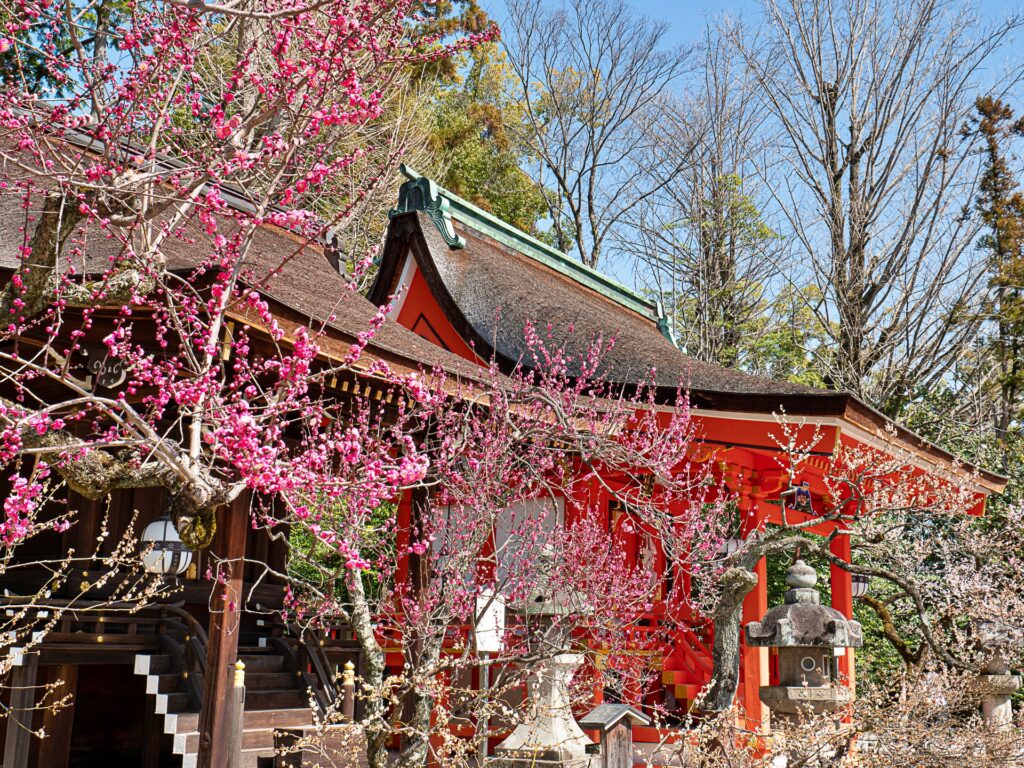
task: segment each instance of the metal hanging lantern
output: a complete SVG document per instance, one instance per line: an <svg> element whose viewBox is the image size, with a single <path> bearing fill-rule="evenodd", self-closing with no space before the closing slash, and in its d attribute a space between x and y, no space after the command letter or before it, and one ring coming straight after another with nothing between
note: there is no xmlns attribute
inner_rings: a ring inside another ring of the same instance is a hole
<svg viewBox="0 0 1024 768"><path fill-rule="evenodd" d="M854 573L856 574L851 574L851 589L853 598L858 599L865 597L869 591L869 587L870 579L867 575Z"/></svg>
<svg viewBox="0 0 1024 768"><path fill-rule="evenodd" d="M181 540L171 517L165 515L146 526L140 538L141 556L145 570L151 573L174 576L184 573L192 562L193 553Z"/></svg>

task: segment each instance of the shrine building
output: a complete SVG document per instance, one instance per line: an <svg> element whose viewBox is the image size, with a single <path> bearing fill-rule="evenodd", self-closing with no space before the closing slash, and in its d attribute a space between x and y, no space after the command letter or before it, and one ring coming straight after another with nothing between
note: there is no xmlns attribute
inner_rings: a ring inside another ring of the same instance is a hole
<svg viewBox="0 0 1024 768"><path fill-rule="evenodd" d="M959 464L953 456L896 425L852 395L762 378L688 358L676 345L670 320L656 302L499 220L407 168L368 299L351 291L330 247L307 247L291 233L267 225L258 232L250 258L275 276L259 289L284 329L310 323L324 329L320 347L325 360L340 361L377 312L395 294L389 321L375 334L365 353L401 373L438 368L454 379L478 377L492 360L506 373L524 358L524 324L550 325L566 347L584 347L596 337L615 338L601 374L625 387L653 375L660 403L671 404L682 390L689 399L697 434L695 462L713 462L744 516L745 531L780 520L781 498L795 480L808 492L811 511L824 505L823 472L839 447L868 446L883 454L904 456L921 472L951 477L972 488L974 513L982 512L987 495L1003 490L1005 478ZM261 561L284 573L286 547L251 529L248 505L221 508L211 551L223 558L248 558L229 586L244 598L244 610L232 618L211 612L206 552L195 552L172 600L135 611L110 609L102 561L130 524L139 530L163 517L169 501L163 491L124 489L101 502L70 493L60 501L75 512L78 522L68 530L43 533L19 548L0 581L8 611L22 595L40 594L53 573L24 563L55 562L76 551L68 580L46 599L61 618L50 626L45 605L25 619L46 632L28 654L8 642L12 684L0 699L12 714L0 730L5 768L129 765L151 768L218 764L201 751L224 748L220 710L228 685L228 666L242 659L254 692L246 698L242 746L246 767L273 752L275 729L308 727L314 716L309 703L328 700L331 670L349 660L359 666L359 646L350 639L286 632L278 620L286 584L253 566ZM691 615L659 600L641 624L653 631L668 631L673 639L669 651L651 658L655 685L623 694L640 711L653 704L684 712L712 677L708 630ZM604 489L595 488L590 503L607 511L606 524L633 563L642 562L660 578L675 578L657 544L622 522L627 514ZM760 727L766 714L758 693L775 675L769 647L743 647L738 702L752 729ZM0 193L0 281L19 268L18 249L25 239L24 195L12 187ZM191 238L168 238L165 247L169 270L186 278L204 259L204 234L197 230ZM779 428L783 422L809 442L809 457L796 479L780 469ZM829 583L833 608L851 618L855 595L849 572L832 567ZM766 563L757 567L759 584L744 603L743 624L760 619L768 609ZM101 274L107 267L109 243L91 239L77 274ZM354 375L336 381L337 396L382 397L373 381ZM82 349L100 348L118 313L97 310ZM59 711L36 707L36 690L57 683L73 703ZM118 381L90 375L87 361L69 361L69 370L95 391L115 392ZM664 735L650 726L635 725L634 742L653 743ZM839 668L851 686L857 679L853 651L841 657ZM831 542L834 555L849 560L850 539L840 534ZM16 342L30 349L44 344L42 332L30 330ZM408 525L412 499L407 493L399 503L400 524ZM86 153L89 143L69 137L68 152ZM387 663L401 667L401 649L392 649ZM39 398L68 396L40 385ZM246 206L244 197L224 194L229 205ZM575 503L567 499L564 523L571 524ZM253 318L240 310L231 322L251 323ZM50 736L40 741L29 734L41 727Z"/></svg>

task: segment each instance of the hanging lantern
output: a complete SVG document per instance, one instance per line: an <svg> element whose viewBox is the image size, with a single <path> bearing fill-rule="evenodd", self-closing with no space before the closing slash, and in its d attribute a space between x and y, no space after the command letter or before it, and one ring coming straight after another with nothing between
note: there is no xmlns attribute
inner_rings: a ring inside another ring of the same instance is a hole
<svg viewBox="0 0 1024 768"><path fill-rule="evenodd" d="M851 580L852 594L853 598L858 599L862 598L868 594L870 578L866 575L860 574L851 574Z"/></svg>
<svg viewBox="0 0 1024 768"><path fill-rule="evenodd" d="M193 554L181 540L170 516L163 516L148 525L143 531L140 541L144 568L151 573L175 576L185 572L192 562Z"/></svg>

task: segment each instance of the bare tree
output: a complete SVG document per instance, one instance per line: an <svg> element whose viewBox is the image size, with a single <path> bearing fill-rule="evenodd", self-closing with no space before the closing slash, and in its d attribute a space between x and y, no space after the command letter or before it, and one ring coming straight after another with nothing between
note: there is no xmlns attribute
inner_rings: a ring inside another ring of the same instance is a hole
<svg viewBox="0 0 1024 768"><path fill-rule="evenodd" d="M651 160L646 164L655 192L628 213L629 228L620 231L620 248L633 255L638 280L650 286L673 316L679 339L689 356L731 367L742 361L744 340L766 328L770 284L776 274L783 242L761 216L767 194L759 186L759 177L754 164L765 138L758 109L756 87L735 51L710 30L706 34L700 71L685 99L663 99L657 106L657 119L651 122Z"/></svg>
<svg viewBox="0 0 1024 768"><path fill-rule="evenodd" d="M544 10L541 0L510 4L505 43L515 76L516 95L524 104L526 115L520 128L520 139L537 164L537 175L547 189L547 202L557 243L565 251L575 246L581 260L592 268L600 262L610 234L632 208L654 192L651 176L643 171L643 159L651 139L644 123L651 118L651 109L689 62L687 51L662 49L667 26L633 14L620 0L570 0L558 11Z"/></svg>
<svg viewBox="0 0 1024 768"><path fill-rule="evenodd" d="M764 109L781 133L778 161L769 177L778 205L788 219L798 252L795 262L806 266L822 297L813 307L825 335L819 359L829 385L855 392L893 414L914 389L937 382L977 330L971 318L979 294L981 269L972 253L978 225L963 212L974 196L980 168L961 129L982 84L992 87L989 65L1020 24L1019 17L985 29L969 10L947 0L839 0L824 4L806 0L766 0L761 32L750 34L735 26L730 33L762 91ZM998 80L1001 85L1016 81L1018 70Z"/></svg>

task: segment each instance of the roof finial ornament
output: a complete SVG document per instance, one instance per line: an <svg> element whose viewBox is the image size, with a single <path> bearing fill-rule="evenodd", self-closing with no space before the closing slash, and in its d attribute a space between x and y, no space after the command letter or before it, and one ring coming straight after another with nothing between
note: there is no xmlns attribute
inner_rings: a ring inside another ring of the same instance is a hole
<svg viewBox="0 0 1024 768"><path fill-rule="evenodd" d="M450 203L440 192L440 188L434 181L422 176L404 164L400 164L400 171L409 180L402 184L399 190L399 198L397 206L389 211L389 218L412 211L422 211L429 216L450 248L457 249L465 248L466 240L455 232L450 210Z"/></svg>
<svg viewBox="0 0 1024 768"><path fill-rule="evenodd" d="M662 335L672 343L676 348L681 348L675 334L673 318L665 313L662 301L659 298L656 302L656 318L657 326Z"/></svg>

